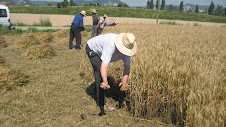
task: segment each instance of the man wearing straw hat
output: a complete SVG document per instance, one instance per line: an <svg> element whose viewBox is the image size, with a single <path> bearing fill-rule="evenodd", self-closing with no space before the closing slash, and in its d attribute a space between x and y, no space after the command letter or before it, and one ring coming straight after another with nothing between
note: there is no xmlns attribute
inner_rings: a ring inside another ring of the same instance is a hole
<svg viewBox="0 0 226 127"><path fill-rule="evenodd" d="M95 9L92 10L92 13L93 17L92 15L93 24L91 34L91 39L92 37L93 39L95 32L97 36L97 25L99 21L99 17Z"/></svg>
<svg viewBox="0 0 226 127"><path fill-rule="evenodd" d="M79 14L75 16L71 25L70 30L70 36L69 45L69 49L72 49L73 47L73 40L75 36L76 38L76 44L75 49L77 50L81 50L81 33L79 33L85 29L83 22L83 17L86 16L86 13L83 9Z"/></svg>
<svg viewBox="0 0 226 127"><path fill-rule="evenodd" d="M135 36L131 33L119 33L121 34L107 33L109 34L105 34L89 39L87 42L86 48L86 52L89 58L93 68L94 72L97 96L97 106L99 106L101 111L98 115L100 116L105 115L105 111L114 111L114 108L107 105L106 104L105 100L104 91L105 89L109 89L110 87L107 80L107 68L110 62L114 62L120 60L122 60L124 64L123 76L121 81L118 86L121 86L126 85L129 75L130 71L130 57L134 55L136 53L137 47L135 40Z"/></svg>
<svg viewBox="0 0 226 127"><path fill-rule="evenodd" d="M103 30L105 21L107 17L107 15L105 13L104 15L99 21L97 27L98 27L97 30L97 35L101 34L102 30Z"/></svg>

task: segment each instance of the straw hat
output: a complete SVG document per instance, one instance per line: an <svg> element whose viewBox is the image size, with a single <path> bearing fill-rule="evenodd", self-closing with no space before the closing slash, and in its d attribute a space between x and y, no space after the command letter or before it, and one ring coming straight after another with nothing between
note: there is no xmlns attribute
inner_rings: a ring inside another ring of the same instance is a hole
<svg viewBox="0 0 226 127"><path fill-rule="evenodd" d="M97 13L96 10L97 9L92 9L92 13Z"/></svg>
<svg viewBox="0 0 226 127"><path fill-rule="evenodd" d="M116 39L115 43L118 50L123 54L128 56L132 56L136 53L137 49L137 46L135 40L135 36L131 33L120 33L116 38Z"/></svg>
<svg viewBox="0 0 226 127"><path fill-rule="evenodd" d="M86 16L86 12L83 10L79 13L81 14L85 16Z"/></svg>
<svg viewBox="0 0 226 127"><path fill-rule="evenodd" d="M116 26L118 23L118 21L115 21Z"/></svg>
<svg viewBox="0 0 226 127"><path fill-rule="evenodd" d="M107 17L107 15L105 13L103 17Z"/></svg>

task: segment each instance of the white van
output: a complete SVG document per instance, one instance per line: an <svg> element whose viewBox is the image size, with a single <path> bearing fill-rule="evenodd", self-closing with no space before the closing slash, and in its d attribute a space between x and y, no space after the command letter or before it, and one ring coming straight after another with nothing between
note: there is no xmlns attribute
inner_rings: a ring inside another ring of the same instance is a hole
<svg viewBox="0 0 226 127"><path fill-rule="evenodd" d="M3 5L0 5L0 25L4 26L9 27L10 30L12 27L12 25L10 21L10 13L8 7Z"/></svg>

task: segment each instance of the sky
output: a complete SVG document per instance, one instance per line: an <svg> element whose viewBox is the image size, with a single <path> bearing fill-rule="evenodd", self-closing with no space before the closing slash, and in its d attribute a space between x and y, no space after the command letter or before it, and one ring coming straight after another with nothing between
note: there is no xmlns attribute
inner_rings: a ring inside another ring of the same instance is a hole
<svg viewBox="0 0 226 127"><path fill-rule="evenodd" d="M181 1L185 2L184 3L184 4L189 3L196 5L196 4L201 5L207 5L209 6L212 0L165 0L167 6L168 5L172 4L175 5L180 5ZM146 6L148 0L121 0L121 1L126 3L131 6ZM226 0L213 0L214 4L217 5L219 4L225 7L226 7ZM157 0L154 0L154 4L155 4Z"/></svg>

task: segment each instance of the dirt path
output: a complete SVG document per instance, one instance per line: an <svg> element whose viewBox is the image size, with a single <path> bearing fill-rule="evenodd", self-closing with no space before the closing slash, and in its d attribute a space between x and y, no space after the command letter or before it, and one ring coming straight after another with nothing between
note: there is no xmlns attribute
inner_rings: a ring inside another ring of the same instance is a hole
<svg viewBox="0 0 226 127"><path fill-rule="evenodd" d="M69 26L71 23L74 17L74 15L61 15L43 14L33 14L15 13L11 13L11 22L14 23L21 23L28 24L30 25L35 23L39 23L39 22L41 18L45 19L49 19L52 24L52 26ZM124 24L154 24L156 23L156 19L149 19L133 18L115 17L107 17L106 21L119 21L119 23ZM226 23L216 23L202 22L184 21L175 20L176 23L184 25L191 25L191 26L195 23L197 23L202 26L218 26L216 27L226 26ZM84 18L84 24L87 25L91 25L92 21L92 17L90 16L88 16ZM168 20L159 20L159 22L164 21L170 21Z"/></svg>

